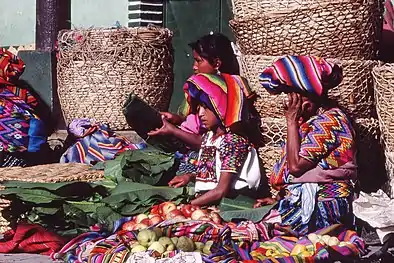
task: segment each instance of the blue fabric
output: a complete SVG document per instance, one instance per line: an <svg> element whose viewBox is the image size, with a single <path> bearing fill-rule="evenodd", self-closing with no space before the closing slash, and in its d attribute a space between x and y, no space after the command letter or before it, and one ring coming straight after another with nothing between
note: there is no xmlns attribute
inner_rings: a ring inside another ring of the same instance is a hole
<svg viewBox="0 0 394 263"><path fill-rule="evenodd" d="M47 139L45 135L45 126L42 120L36 119L37 118L33 118L30 120L28 134L29 135L28 150L30 152L37 152L39 151L42 144L46 143Z"/></svg>

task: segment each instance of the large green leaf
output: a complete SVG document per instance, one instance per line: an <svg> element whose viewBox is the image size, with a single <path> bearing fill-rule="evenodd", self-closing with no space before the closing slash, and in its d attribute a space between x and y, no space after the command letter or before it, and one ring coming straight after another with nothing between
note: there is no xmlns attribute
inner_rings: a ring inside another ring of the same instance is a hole
<svg viewBox="0 0 394 263"><path fill-rule="evenodd" d="M0 191L0 196L5 199L9 199L12 200L13 196L17 196L20 200L27 202L38 204L52 203L55 200L61 200L62 198L48 191L39 189L33 189L13 188L9 188Z"/></svg>
<svg viewBox="0 0 394 263"><path fill-rule="evenodd" d="M45 183L17 181L3 181L2 184L5 188L16 188L33 189L38 188L42 189L46 189L50 191L55 191L64 186L75 183L76 182L69 182L49 183Z"/></svg>
<svg viewBox="0 0 394 263"><path fill-rule="evenodd" d="M221 216L223 220L227 221L242 220L250 220L256 223L262 220L265 215L269 213L269 212L275 204L271 205L264 206L259 208L253 208L254 200L250 198L242 196L240 196L235 199L224 198L221 203L219 207L220 211L219 215Z"/></svg>
<svg viewBox="0 0 394 263"><path fill-rule="evenodd" d="M254 199L244 196L237 196L235 199L223 198L220 204L220 211L225 211L242 210L249 209L253 208L255 201Z"/></svg>
<svg viewBox="0 0 394 263"><path fill-rule="evenodd" d="M107 203L112 204L120 203L126 200L127 201L132 202L136 200L145 201L150 199L154 196L160 196L166 200L171 200L176 198L182 195L187 194L187 190L183 188L173 188L161 186L154 186L146 184L135 183L131 182L125 182L120 184L114 189L112 190L111 195L103 199L103 202Z"/></svg>
<svg viewBox="0 0 394 263"><path fill-rule="evenodd" d="M86 213L96 213L98 207L105 206L105 204L103 203L98 203L86 201L81 201L77 202L67 201L67 203L77 208Z"/></svg>

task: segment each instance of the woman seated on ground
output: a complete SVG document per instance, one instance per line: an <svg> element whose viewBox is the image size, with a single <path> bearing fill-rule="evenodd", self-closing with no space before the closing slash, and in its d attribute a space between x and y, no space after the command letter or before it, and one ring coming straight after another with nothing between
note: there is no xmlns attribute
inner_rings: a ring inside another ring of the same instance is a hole
<svg viewBox="0 0 394 263"><path fill-rule="evenodd" d="M258 157L255 149L243 134L243 123L248 120L249 110L245 102L246 98L243 93L235 84L235 80L229 75L224 76L204 74L197 74L188 79L184 87L185 92L192 114L197 114L207 131L202 138L201 148L199 152L197 172L177 176L168 183L173 187L181 187L195 179L195 189L198 197L190 202L191 204L201 206L219 202L224 197L239 194L245 194L250 195L257 194L260 182L260 173ZM226 80L227 89L222 89L223 76Z"/></svg>
<svg viewBox="0 0 394 263"><path fill-rule="evenodd" d="M217 78L224 90L228 84L226 79L234 79L235 81L231 80L234 85L245 94L246 102L250 108L251 117L249 122L244 125L249 125L248 134L249 139L257 146L260 142L259 124L260 120L257 111L253 108L253 104L256 97L256 93L251 91L245 79L239 76L239 66L230 41L227 37L219 33L207 35L202 37L194 43L189 44L192 49L194 59L193 70L195 74L203 73L204 74L212 74L218 76L228 76L225 78ZM188 103L183 103L181 111L182 115L166 112L162 112L164 126L147 134L151 136L166 135L174 136L184 142L189 148L188 152L183 151L183 156L177 174L196 173L196 161L198 157L198 150L202 142L201 135L205 133L206 129L201 125L201 121L196 113L191 112ZM170 127L170 123L180 127L178 128ZM205 86L205 83L200 84Z"/></svg>
<svg viewBox="0 0 394 263"><path fill-rule="evenodd" d="M283 92L288 94L288 101L286 102L287 140L282 149L281 159L274 167L270 179L271 185L281 193L276 197L279 201L277 209L281 215L283 225L289 225L301 235L338 223L343 223L350 227L355 223L352 211L353 184L357 177L355 156L356 152L355 135L350 118L328 98L327 93L329 89L339 85L342 79L342 71L339 66L330 64L323 59L306 56L288 56L280 59L264 70L260 76L260 80L264 88L271 93L278 94ZM272 198L258 200L256 207L269 203L274 203Z"/></svg>
<svg viewBox="0 0 394 263"><path fill-rule="evenodd" d="M24 166L40 164L48 162L51 157L49 153L49 147L47 144L47 130L42 120L37 116L39 107L37 99L26 89L18 86L19 76L23 73L25 66L22 60L5 49L0 49L0 167L13 166Z"/></svg>

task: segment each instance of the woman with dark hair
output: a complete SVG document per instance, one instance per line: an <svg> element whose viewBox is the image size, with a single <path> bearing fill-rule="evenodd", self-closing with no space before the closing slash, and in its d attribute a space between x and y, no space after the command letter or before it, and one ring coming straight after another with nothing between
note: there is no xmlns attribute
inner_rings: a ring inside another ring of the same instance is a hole
<svg viewBox="0 0 394 263"><path fill-rule="evenodd" d="M327 93L329 89L338 85L342 79L342 71L339 66L330 64L324 59L306 56L287 56L278 60L271 66L265 69L260 76L261 85L271 93L277 94L283 92L288 93L288 99L286 103L287 139L282 149L281 157L274 167L270 179L271 186L281 192L275 199L279 200L277 208L281 215L283 224L288 225L302 235L337 223L343 223L352 228L354 221L352 210L352 203L354 184L357 177L355 134L351 121L344 112L328 99ZM256 206L275 202L272 198L258 200Z"/></svg>
<svg viewBox="0 0 394 263"><path fill-rule="evenodd" d="M211 83L207 81L202 85L218 85L226 90L230 80L232 85L235 85L237 90L241 91L246 98L246 102L250 110L249 116L243 120L242 124L238 124L239 133L243 133L251 142L258 146L260 142L260 136L259 129L260 119L257 112L253 107L253 103L256 97L256 93L252 92L246 80L239 76L239 66L230 41L227 37L219 33L205 35L195 42L188 44L192 49L194 59L193 70L195 74L207 74L215 76L216 83ZM191 111L192 105L185 103L181 115L168 112L162 112L163 124L161 128L148 133L149 136L165 135L173 136L181 140L189 147L188 151L181 154L181 163L177 174L195 173L198 154L197 150L199 149L202 142L202 135L206 130L199 117L196 113Z"/></svg>

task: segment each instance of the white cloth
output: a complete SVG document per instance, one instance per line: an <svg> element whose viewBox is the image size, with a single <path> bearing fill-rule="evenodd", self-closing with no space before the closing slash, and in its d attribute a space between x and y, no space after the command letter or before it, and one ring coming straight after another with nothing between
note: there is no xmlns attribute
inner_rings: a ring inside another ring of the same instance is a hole
<svg viewBox="0 0 394 263"><path fill-rule="evenodd" d="M173 257L172 258L168 258L156 259L150 256L148 252L140 252L131 254L126 263L186 263L184 262L193 263L202 263L202 257L200 253L194 252L183 252L181 251Z"/></svg>
<svg viewBox="0 0 394 263"><path fill-rule="evenodd" d="M301 200L302 213L301 215L302 221L303 224L307 224L309 222L315 207L316 195L319 189L319 187L317 183L304 183L300 184L293 184L288 186L288 190L292 193L289 197L290 202L292 203L296 203L297 201Z"/></svg>
<svg viewBox="0 0 394 263"><path fill-rule="evenodd" d="M361 191L359 198L353 202L353 211L355 216L363 220L376 229L381 242L384 243L386 235L394 232L394 200L389 198L382 190L378 190L378 192L370 194L365 193Z"/></svg>
<svg viewBox="0 0 394 263"><path fill-rule="evenodd" d="M242 189L246 187L257 190L260 184L261 177L259 161L257 152L254 147L248 154L244 164L243 165L240 173L233 185L232 188L237 190ZM203 182L197 181L195 184L195 192L208 191L214 189L218 184L214 182ZM221 143L224 138L224 135L220 136L216 139L212 141L213 133L208 131L208 137L207 141L206 146L213 146L217 149L219 149ZM219 181L221 172L221 163L220 152L217 150L215 158L215 170L217 181ZM199 157L200 159L201 151L200 149Z"/></svg>

